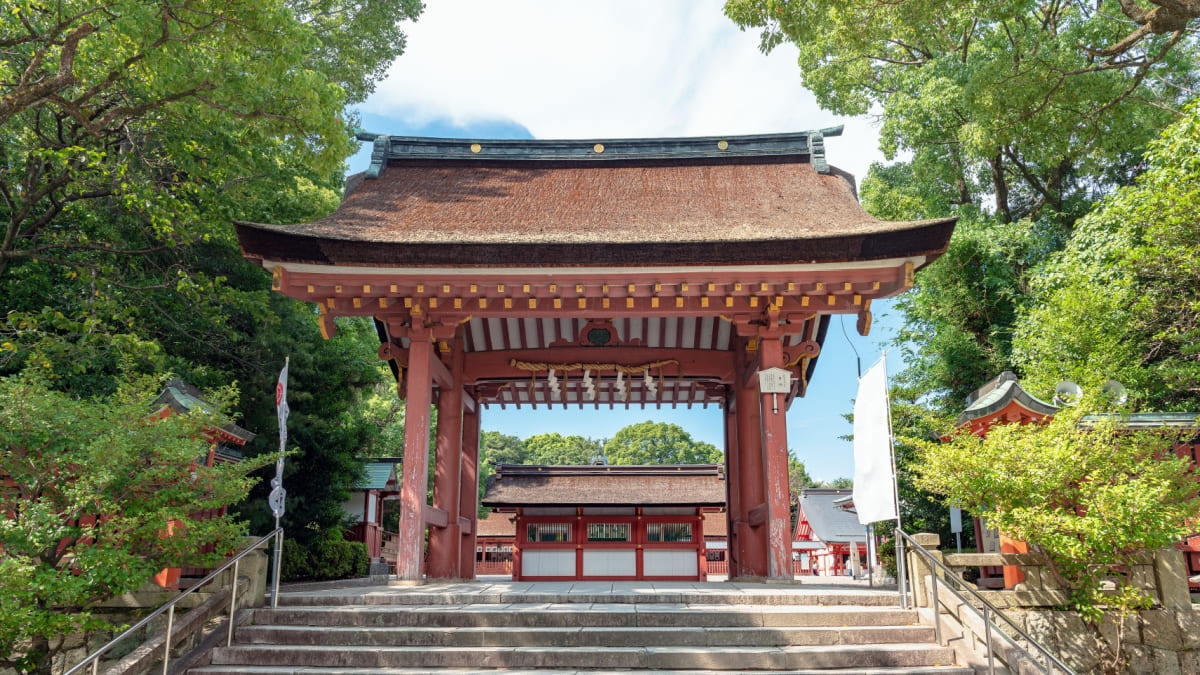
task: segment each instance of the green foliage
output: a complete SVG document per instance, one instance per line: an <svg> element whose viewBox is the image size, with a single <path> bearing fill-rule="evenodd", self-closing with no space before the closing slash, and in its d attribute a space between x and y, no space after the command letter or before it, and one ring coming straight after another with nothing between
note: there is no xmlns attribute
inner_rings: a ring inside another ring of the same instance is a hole
<svg viewBox="0 0 1200 675"><path fill-rule="evenodd" d="M1025 301L1031 273L1038 263L1058 247L1059 227L1042 229L1029 222L1001 223L990 217L982 215L960 219L948 250L937 262L922 272L919 285L898 301L906 319L898 338L905 350L905 359L909 366L897 379L906 386L914 387L931 396L931 403L947 413L959 411L967 394L1010 366L1012 345L1012 326Z"/></svg>
<svg viewBox="0 0 1200 675"><path fill-rule="evenodd" d="M1194 410L1200 407L1200 263L1200 121L1200 106L1193 105L1182 119L1164 131L1147 154L1148 168L1134 185L1117 191L1078 224L1070 244L1041 268L1033 286L1035 300L1017 323L1013 358L1024 370L1024 382L1035 391L1050 392L1058 380L1068 379L1084 383L1113 377L1129 388L1133 403L1165 410Z"/></svg>
<svg viewBox="0 0 1200 675"><path fill-rule="evenodd" d="M549 433L528 437L524 442L524 458L528 464L559 465L582 465L589 464L591 460L600 450L600 442L574 435L565 437L557 433Z"/></svg>
<svg viewBox="0 0 1200 675"><path fill-rule="evenodd" d="M1131 165L1156 129L1164 126L1195 86L1197 41L1189 34L1200 21L1183 9L1178 26L1161 33L1151 29L1129 42L1125 39L1150 20L1144 15L1121 14L1136 3L940 2L936 0L851 1L727 0L725 13L742 27L762 28L762 49L769 50L786 40L797 47L802 78L822 107L843 115L860 115L876 109L882 114L881 140L887 156L910 150L921 197L946 204L973 204L983 195L994 196L1002 222L1023 216L1077 213L1077 202L1096 186L1125 180Z"/></svg>
<svg viewBox="0 0 1200 675"><path fill-rule="evenodd" d="M336 532L329 532L324 538L314 540L309 547L289 539L285 539L281 572L281 578L286 581L322 581L359 578L366 576L369 566L369 559L365 543L347 541L339 537Z"/></svg>
<svg viewBox="0 0 1200 675"><path fill-rule="evenodd" d="M646 421L623 428L604 445L604 452L610 464L621 465L666 464L699 464L723 462L724 451L708 443L693 440L688 432L675 424Z"/></svg>
<svg viewBox="0 0 1200 675"><path fill-rule="evenodd" d="M807 487L811 487L816 485L812 478L808 473L804 464L791 455L789 450L788 460L789 482L789 488L793 497L798 494L799 490Z"/></svg>
<svg viewBox="0 0 1200 675"><path fill-rule="evenodd" d="M962 431L952 431L947 442L914 438L905 441L918 450L912 466L918 486L941 495L982 517L1005 533L1049 554L1052 569L1070 591L1073 605L1094 627L1099 625L1105 608L1123 615L1147 606L1150 599L1133 585L1134 566L1143 554L1174 544L1188 531L1188 522L1200 515L1200 500L1194 486L1200 475L1192 469L1190 460L1175 456L1171 433L1136 432L1121 428L1119 415L1081 424L1084 410L1096 410L1099 399L1094 396L1062 411L1047 425L1000 425L992 428L985 440ZM1102 582L1115 583L1116 593L1102 592Z"/></svg>
<svg viewBox="0 0 1200 675"><path fill-rule="evenodd" d="M0 15L0 158L0 375L36 367L56 389L82 397L115 392L123 372L175 372L199 387L242 384L241 424L261 434L246 449L251 456L276 452L274 382L285 356L292 355L290 443L297 453L287 464L288 509L282 524L305 543L342 526L341 502L362 468L357 455L380 431L365 414L361 392L382 379L368 322L346 322L335 341L320 340L312 307L270 292L268 276L241 257L230 221L293 222L317 219L340 202L344 158L355 149L342 113L345 103L362 100L405 44L396 26L422 9L415 0L354 3L337 0L244 0L190 3L170 10L137 0L23 3ZM256 532L272 525L261 487L244 510Z"/></svg>
<svg viewBox="0 0 1200 675"><path fill-rule="evenodd" d="M45 673L65 634L108 627L92 611L99 602L139 587L162 568L211 565L235 548L246 527L230 515L198 521L191 514L228 505L244 499L253 481L246 474L260 466L254 462L206 467L198 463L208 452L207 443L200 439L202 424L221 420L194 415L150 421L148 404L158 392L145 382L127 382L108 400L81 400L56 391L29 374L0 379L0 512L7 516L0 520L0 666ZM216 553L196 553L203 545L215 543ZM229 400L232 389L214 398Z"/></svg>

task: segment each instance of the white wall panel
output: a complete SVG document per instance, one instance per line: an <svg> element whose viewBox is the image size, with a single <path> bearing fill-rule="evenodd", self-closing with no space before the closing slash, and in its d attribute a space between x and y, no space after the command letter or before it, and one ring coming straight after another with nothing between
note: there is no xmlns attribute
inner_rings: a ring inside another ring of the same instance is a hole
<svg viewBox="0 0 1200 675"><path fill-rule="evenodd" d="M643 569L646 576L694 576L698 575L697 564L697 554L695 550L681 550L645 550L643 554Z"/></svg>
<svg viewBox="0 0 1200 675"><path fill-rule="evenodd" d="M574 550L533 550L527 549L522 552L522 576L576 576L575 561L576 556Z"/></svg>
<svg viewBox="0 0 1200 675"><path fill-rule="evenodd" d="M583 576L636 576L636 551L621 549L585 549L583 559Z"/></svg>

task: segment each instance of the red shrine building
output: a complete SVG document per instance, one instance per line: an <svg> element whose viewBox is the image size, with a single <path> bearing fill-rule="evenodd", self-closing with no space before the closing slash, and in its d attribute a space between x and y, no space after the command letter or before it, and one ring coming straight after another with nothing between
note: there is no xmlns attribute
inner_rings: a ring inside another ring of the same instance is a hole
<svg viewBox="0 0 1200 675"><path fill-rule="evenodd" d="M348 180L345 200L333 214L315 222L292 225L235 223L243 253L272 274L274 290L318 306L322 335L334 337L337 317L373 317L380 336L379 358L388 359L408 408L400 483L401 512L397 574L401 579L473 578L476 548L477 474L481 414L490 407L713 406L724 416L729 574L735 578L792 578L785 410L808 389L832 314L852 314L862 335L871 327L871 302L901 293L913 284L913 274L943 253L955 224L953 217L903 223L880 221L859 207L852 176L827 164L824 145L839 129L754 136L597 140L464 140L360 134L374 145L369 170ZM436 445L432 504L426 500L427 457L432 434ZM437 429L431 429L431 407L437 406ZM428 529L428 566L422 554Z"/></svg>
<svg viewBox="0 0 1200 675"><path fill-rule="evenodd" d="M861 575L866 566L867 544L867 532L865 526L859 523L856 512L852 510L852 489L805 488L800 490L793 547L803 564L798 565L802 571L817 575L828 576Z"/></svg>
<svg viewBox="0 0 1200 675"><path fill-rule="evenodd" d="M703 514L723 509L726 494L722 466L712 465L597 466L498 465L496 474L490 476L482 503L501 513L514 513L515 533L512 574L513 580L705 580L707 572Z"/></svg>
<svg viewBox="0 0 1200 675"><path fill-rule="evenodd" d="M994 425L1004 423L1047 423L1060 409L1057 405L1040 400L1022 388L1015 374L1006 370L967 397L967 406L955 421L955 425L979 436L985 436ZM1200 466L1200 425L1197 413L1130 413L1122 416L1120 425L1131 430L1173 430L1183 432L1181 441L1175 445L1175 454L1192 460L1195 465ZM995 532L988 532L979 518L975 518L975 533L982 553L996 548L1005 553L1023 553L1029 551L1026 543ZM1200 586L1200 528L1175 546L1183 552L1193 589ZM1004 586L1010 589L1025 578L1016 566L1004 566L1003 571ZM999 574L998 568L984 567L982 585L988 585L987 577ZM1085 416L1082 421L1097 420L1100 416Z"/></svg>
<svg viewBox="0 0 1200 675"><path fill-rule="evenodd" d="M399 494L399 483L395 466L402 464L400 458L374 458L364 464L363 477L351 488L349 497L342 507L352 524L344 536L349 541L361 542L365 544L368 556L372 562L383 559L383 513L384 501L396 498Z"/></svg>

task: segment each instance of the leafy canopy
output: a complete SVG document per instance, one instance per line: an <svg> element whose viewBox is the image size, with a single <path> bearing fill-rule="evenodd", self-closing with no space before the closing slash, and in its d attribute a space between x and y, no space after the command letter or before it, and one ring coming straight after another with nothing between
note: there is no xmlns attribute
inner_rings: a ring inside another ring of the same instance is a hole
<svg viewBox="0 0 1200 675"><path fill-rule="evenodd" d="M83 401L55 391L33 376L0 378L0 511L7 515L0 520L0 666L45 673L61 643L58 636L108 627L93 611L98 602L137 588L164 567L209 566L234 549L246 526L228 515L198 521L192 514L229 505L245 498L253 481L246 476L263 462L202 466L209 446L201 437L203 425L217 420L196 415L150 420L148 405L156 391L130 382L108 400ZM215 544L215 553L199 553L205 544Z"/></svg>
<svg viewBox="0 0 1200 675"><path fill-rule="evenodd" d="M1121 381L1131 392L1132 402L1165 410L1196 410L1200 402L1200 106L1193 104L1182 119L1166 129L1147 154L1148 167L1134 185L1115 192L1079 223L1069 245L1044 265L1033 283L1033 300L1015 325L1014 356L1031 388L1049 392L1059 380L1085 381L1098 374Z"/></svg>
<svg viewBox="0 0 1200 675"><path fill-rule="evenodd" d="M610 464L625 465L658 464L686 464L723 463L724 451L709 443L693 440L689 433L675 424L647 421L625 427L604 444L604 452Z"/></svg>
<svg viewBox="0 0 1200 675"><path fill-rule="evenodd" d="M1099 409L1100 400L1094 395L1066 409L1045 425L997 425L983 439L959 429L951 431L947 442L917 438L905 439L917 452L912 466L917 486L940 495L981 517L1008 535L1046 551L1052 567L1070 591L1074 606L1092 623L1098 623L1105 606L1123 613L1146 607L1150 599L1133 585L1134 567L1145 553L1172 545L1187 533L1188 523L1200 515L1200 498L1194 489L1200 474L1192 468L1190 458L1177 457L1172 447L1176 440L1170 433L1136 432L1123 428L1118 414L1084 422L1084 411ZM1116 594L1104 595L1101 587L1106 580L1115 583Z"/></svg>

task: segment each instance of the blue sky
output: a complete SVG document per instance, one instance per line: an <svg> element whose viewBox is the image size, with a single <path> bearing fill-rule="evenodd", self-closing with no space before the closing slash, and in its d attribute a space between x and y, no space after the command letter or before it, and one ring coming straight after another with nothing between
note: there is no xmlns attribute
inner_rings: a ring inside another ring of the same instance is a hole
<svg viewBox="0 0 1200 675"><path fill-rule="evenodd" d="M794 48L784 45L769 55L759 53L757 35L742 32L721 14L722 3L715 0L632 1L614 0L592 4L530 0L501 3L467 0L432 2L417 22L406 25L407 48L374 93L357 111L363 128L377 133L473 138L599 138L743 134L799 131L846 124L844 136L826 140L829 162L862 178L872 162L885 159L878 150L878 132L869 118L842 118L820 109L802 85ZM876 302L872 336L858 337L852 316L845 319L845 336L837 316L831 325L807 398L797 400L788 413L788 441L793 453L817 480L853 475L852 445L837 438L851 432L842 415L850 411L857 384L856 348L864 371L877 360L898 323L890 302ZM522 437L551 432L605 439L628 424L649 420L677 423L698 439L723 447L722 415L718 409L673 410L648 408L623 411L485 411L483 428ZM364 147L349 163L352 172L366 167L370 148ZM902 366L895 351L889 355L890 374Z"/></svg>

